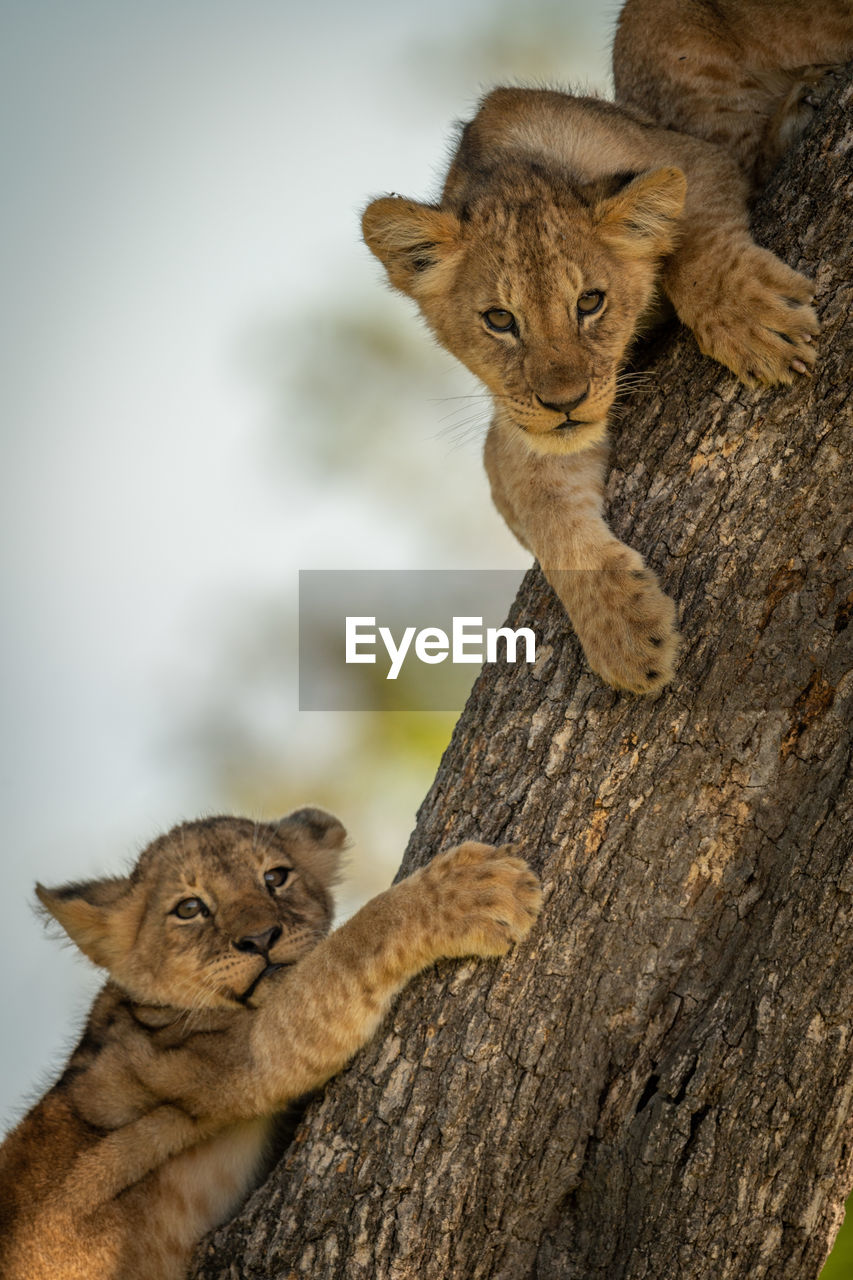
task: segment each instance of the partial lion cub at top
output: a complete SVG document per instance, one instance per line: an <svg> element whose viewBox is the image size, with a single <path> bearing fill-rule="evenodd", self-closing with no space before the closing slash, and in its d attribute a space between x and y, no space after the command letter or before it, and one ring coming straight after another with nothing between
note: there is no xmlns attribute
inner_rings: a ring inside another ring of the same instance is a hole
<svg viewBox="0 0 853 1280"><path fill-rule="evenodd" d="M302 809L271 825L226 816L181 825L148 847L129 876L36 890L43 905L91 960L108 970L109 979L94 1004L84 1034L59 1080L0 1147L0 1270L5 1280L180 1280L202 1235L232 1215L267 1168L275 1113L335 1074L374 1033L396 992L415 974L441 957L500 955L529 931L541 903L536 879L525 863L504 849L469 842L450 850L373 900L330 936L331 890L346 832L336 819L318 809Z"/></svg>
<svg viewBox="0 0 853 1280"><path fill-rule="evenodd" d="M475 118L464 127L438 204L425 204L395 196L373 200L363 215L364 238L396 287L414 299L439 341L487 385L495 404L484 455L495 504L519 540L533 552L569 614L591 667L610 685L640 693L656 691L672 678L677 645L674 606L640 556L613 536L601 514L609 411L617 392L618 376L633 338L653 317L663 293L704 351L749 384L787 383L808 372L815 359L812 341L818 330L810 282L751 239L747 205L753 177L809 116L807 92L829 65L853 56L852 5L837 0L814 6L780 0L628 0L616 41L616 83L621 105L544 90L501 88L486 95Z"/></svg>

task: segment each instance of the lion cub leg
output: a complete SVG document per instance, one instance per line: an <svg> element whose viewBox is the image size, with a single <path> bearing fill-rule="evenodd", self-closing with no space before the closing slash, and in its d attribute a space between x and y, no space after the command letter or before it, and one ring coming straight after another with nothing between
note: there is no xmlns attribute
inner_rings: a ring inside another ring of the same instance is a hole
<svg viewBox="0 0 853 1280"><path fill-rule="evenodd" d="M612 52L616 101L639 108L663 126L712 142L734 157L747 175L760 185L792 142L808 124L827 76L853 57L853 9L848 0L822 0L819 5L768 0L718 0L713 4L687 3L683 0L627 0L620 16Z"/></svg>
<svg viewBox="0 0 853 1280"><path fill-rule="evenodd" d="M752 176L756 189L764 186L778 163L810 125L823 101L836 86L843 71L843 62L800 67L788 73L768 73L767 78L774 82L783 81L783 91L777 93L752 166ZM849 52L853 54L853 14L851 14L851 35Z"/></svg>
<svg viewBox="0 0 853 1280"><path fill-rule="evenodd" d="M255 1012L250 1037L251 1061L236 1088L236 1107L249 1115L267 1114L327 1081L373 1036L393 997L408 980L441 957L500 956L528 933L540 908L541 896L536 876L510 848L467 842L435 857L428 865L374 898L286 973L269 983L267 995Z"/></svg>
<svg viewBox="0 0 853 1280"><path fill-rule="evenodd" d="M702 351L734 372L747 385L790 383L799 375L807 374L816 360L813 339L819 332L819 322L811 304L815 292L812 282L753 241L746 225L746 206L740 216L706 214L685 219L684 239L663 267L662 283L680 318L693 332Z"/></svg>
<svg viewBox="0 0 853 1280"><path fill-rule="evenodd" d="M547 579L564 605L592 669L610 686L642 694L654 693L672 679L678 642L673 601L662 592L655 575L638 552L619 541L607 526L602 515L603 482L607 451L600 445L573 454L533 453L517 428L493 424L486 442L485 459L495 504L517 537L537 558Z"/></svg>

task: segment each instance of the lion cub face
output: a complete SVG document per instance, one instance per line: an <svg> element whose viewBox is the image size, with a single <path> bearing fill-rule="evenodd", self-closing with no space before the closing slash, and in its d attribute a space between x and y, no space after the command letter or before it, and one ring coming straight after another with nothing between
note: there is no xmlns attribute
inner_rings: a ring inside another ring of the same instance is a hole
<svg viewBox="0 0 853 1280"><path fill-rule="evenodd" d="M38 899L86 955L109 972L114 982L135 1001L180 1009L233 1007L260 998L266 978L305 955L329 930L332 916L331 891L346 833L338 820L318 809L302 809L275 823L258 823L226 816L179 825L147 848L128 877L71 884L51 891L37 885Z"/></svg>
<svg viewBox="0 0 853 1280"><path fill-rule="evenodd" d="M375 200L363 214L365 242L385 266L392 284L415 299L439 340L487 385L498 405L538 449L573 452L601 439L616 390L618 369L654 293L658 260L672 249L686 188L683 175L677 168L617 177L584 189L531 163L508 161L478 176L470 198L460 208L431 207L393 196Z"/></svg>

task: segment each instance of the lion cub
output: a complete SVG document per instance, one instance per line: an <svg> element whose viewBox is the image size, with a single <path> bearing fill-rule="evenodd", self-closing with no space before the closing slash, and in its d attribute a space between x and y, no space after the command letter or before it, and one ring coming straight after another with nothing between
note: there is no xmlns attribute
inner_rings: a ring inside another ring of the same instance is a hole
<svg viewBox="0 0 853 1280"><path fill-rule="evenodd" d="M494 502L519 540L533 552L568 613L593 670L616 688L649 694L671 680L677 645L674 607L639 554L613 536L602 515L608 413L617 393L618 375L633 337L654 317L662 292L704 351L750 384L788 383L814 364L813 337L818 331L810 282L751 239L747 204L753 178L807 120L806 91L829 65L853 56L853 8L847 0L830 0L819 6L776 0L628 0L616 43L616 85L622 105L538 89L500 88L485 96L474 119L464 127L438 204L424 204L396 196L374 199L363 215L363 238L385 267L391 284L414 299L439 341L481 379L493 396L494 414L484 451Z"/></svg>
<svg viewBox="0 0 853 1280"><path fill-rule="evenodd" d="M0 1147L0 1269L4 1280L167 1280L185 1276L192 1250L206 1232L232 1215L266 1168L275 1113L335 1075L374 1033L396 992L414 975L441 957L501 955L530 929L541 902L536 878L523 861L501 849L469 842L437 856L430 864L375 898L329 937L333 884L346 832L335 818L317 809L302 809L271 825L226 816L182 825L151 844L128 876L36 890L42 904L88 957L110 973L62 1077Z"/></svg>

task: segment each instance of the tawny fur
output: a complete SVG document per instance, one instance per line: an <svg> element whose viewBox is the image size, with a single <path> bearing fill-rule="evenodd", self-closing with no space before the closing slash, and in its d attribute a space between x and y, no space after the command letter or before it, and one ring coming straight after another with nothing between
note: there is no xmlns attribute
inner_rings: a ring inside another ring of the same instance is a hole
<svg viewBox="0 0 853 1280"><path fill-rule="evenodd" d="M330 892L345 834L340 822L319 810L305 808L272 825L220 817L179 826L145 850L129 877L37 891L43 905L90 958L110 973L62 1077L0 1146L0 1274L7 1280L177 1280L185 1275L193 1248L206 1232L231 1216L266 1170L276 1114L290 1102L324 1084L372 1036L394 996L412 976L441 957L500 955L527 933L541 904L537 881L524 862L507 850L469 842L436 857L429 865L377 897L328 937L332 911ZM204 904L190 919L179 917L187 903Z"/></svg>
<svg viewBox="0 0 853 1280"><path fill-rule="evenodd" d="M756 183L762 181L811 119L822 90L830 86L834 69L853 58L853 4L848 0L660 0L627 0L621 13L612 52L616 100L639 109L667 127L705 139L722 147Z"/></svg>
<svg viewBox="0 0 853 1280"><path fill-rule="evenodd" d="M533 552L565 606L592 668L613 687L651 693L672 679L677 649L674 606L640 556L613 537L601 513L608 416L631 340L655 317L664 297L706 352L750 385L791 382L813 366L817 325L811 283L751 239L747 205L755 183L808 121L811 95L830 67L853 57L853 7L838 0L812 6L780 0L628 0L621 17L614 52L618 104L545 90L497 89L485 97L475 118L464 128L438 205L385 196L370 203L362 219L365 241L385 267L392 285L414 298L440 342L484 382L495 402L484 455L495 503L520 541Z"/></svg>

